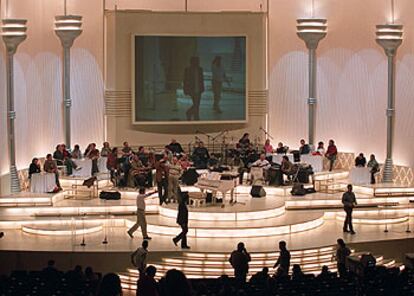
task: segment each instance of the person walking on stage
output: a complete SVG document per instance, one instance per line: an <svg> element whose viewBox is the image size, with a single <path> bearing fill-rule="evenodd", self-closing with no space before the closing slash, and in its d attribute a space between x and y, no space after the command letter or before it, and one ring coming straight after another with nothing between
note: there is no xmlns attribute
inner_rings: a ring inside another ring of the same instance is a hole
<svg viewBox="0 0 414 296"><path fill-rule="evenodd" d="M167 200L168 190L168 154L164 153L163 158L159 160L156 161L154 167L155 165L156 175L155 173L160 206L164 203L168 204Z"/></svg>
<svg viewBox="0 0 414 296"><path fill-rule="evenodd" d="M156 190L152 192L148 193L145 193L145 189L146 188L142 187L139 190L139 195L138 193L136 201L137 207L137 220L136 222L127 232L130 237L133 238L133 234L140 226L142 233L143 239L148 240L152 238L148 236L147 231L147 224L145 214L145 209L146 205L145 202L145 198L157 192Z"/></svg>
<svg viewBox="0 0 414 296"><path fill-rule="evenodd" d="M291 257L290 253L287 249L286 244L287 243L283 240L279 242L279 246L280 254L278 259L274 265L273 268L275 268L279 267L277 270L276 274L279 278L279 276L285 277L283 276L288 276L290 267L290 261Z"/></svg>
<svg viewBox="0 0 414 296"><path fill-rule="evenodd" d="M229 261L233 268L234 268L234 272L235 278L238 284L242 284L245 283L249 268L249 262L251 261L251 257L249 253L247 251L243 242L239 242L237 246L237 249L232 252Z"/></svg>
<svg viewBox="0 0 414 296"><path fill-rule="evenodd" d="M148 241L143 239L142 246L137 248L131 255L131 262L137 269L140 275L145 271L147 263L148 247Z"/></svg>
<svg viewBox="0 0 414 296"><path fill-rule="evenodd" d="M177 243L181 241L181 248L184 249L190 249L190 248L187 243L188 223L188 213L187 202L187 198L184 198L182 194L181 195L180 199L179 197L178 211L176 223L180 226L182 230L180 234L173 238L173 242L177 247Z"/></svg>
<svg viewBox="0 0 414 296"><path fill-rule="evenodd" d="M340 277L344 277L346 275L347 271L346 265L346 261L348 257L351 253L350 249L347 247L343 239L338 239L337 242L337 249L336 253L335 258L337 262L337 267L338 273Z"/></svg>
<svg viewBox="0 0 414 296"><path fill-rule="evenodd" d="M351 184L350 183L347 187L348 191L343 194L342 198L342 202L346 216L343 227L343 232L350 232L351 234L355 234L352 223L352 215L353 209L357 204L355 195L353 191L352 192L353 188Z"/></svg>

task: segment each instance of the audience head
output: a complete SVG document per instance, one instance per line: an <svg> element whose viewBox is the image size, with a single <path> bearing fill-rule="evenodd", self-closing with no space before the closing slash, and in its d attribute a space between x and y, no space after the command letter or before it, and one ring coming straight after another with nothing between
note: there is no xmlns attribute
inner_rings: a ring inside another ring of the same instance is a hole
<svg viewBox="0 0 414 296"><path fill-rule="evenodd" d="M279 249L282 250L286 250L286 242L282 240L282 241L279 242Z"/></svg>
<svg viewBox="0 0 414 296"><path fill-rule="evenodd" d="M347 187L348 192L352 192L353 188L352 184L348 184Z"/></svg>
<svg viewBox="0 0 414 296"><path fill-rule="evenodd" d="M190 284L183 272L175 269L172 269L167 271L165 278L166 290L169 296L190 296L192 293Z"/></svg>
<svg viewBox="0 0 414 296"><path fill-rule="evenodd" d="M146 275L150 276L151 277L155 277L156 273L157 270L155 266L151 265L149 265L146 269L145 271Z"/></svg>
<svg viewBox="0 0 414 296"><path fill-rule="evenodd" d="M122 295L122 290L121 281L118 275L114 273L108 273L103 277L99 288L98 295L99 296L117 296Z"/></svg>
<svg viewBox="0 0 414 296"><path fill-rule="evenodd" d="M55 263L55 261L51 259L51 260L48 261L47 264L48 267L54 267Z"/></svg>
<svg viewBox="0 0 414 296"><path fill-rule="evenodd" d="M341 247L345 247L346 245L343 239L342 238L338 238L340 239L337 239L337 244Z"/></svg>
<svg viewBox="0 0 414 296"><path fill-rule="evenodd" d="M269 271L269 268L267 267L263 267L262 272L262 273L267 275Z"/></svg>
<svg viewBox="0 0 414 296"><path fill-rule="evenodd" d="M322 273L328 273L329 271L329 269L327 265L323 265L322 268Z"/></svg>
<svg viewBox="0 0 414 296"><path fill-rule="evenodd" d="M143 248L146 249L147 249L149 244L148 240L143 240L142 245Z"/></svg>
<svg viewBox="0 0 414 296"><path fill-rule="evenodd" d="M94 273L92 267L89 266L85 268L85 275L88 277L93 275Z"/></svg>
<svg viewBox="0 0 414 296"><path fill-rule="evenodd" d="M239 242L237 246L237 250L239 251L243 251L245 248L245 246L243 242Z"/></svg>
<svg viewBox="0 0 414 296"><path fill-rule="evenodd" d="M303 273L302 272L301 268L299 264L294 264L292 268L292 272L295 274L299 273Z"/></svg>

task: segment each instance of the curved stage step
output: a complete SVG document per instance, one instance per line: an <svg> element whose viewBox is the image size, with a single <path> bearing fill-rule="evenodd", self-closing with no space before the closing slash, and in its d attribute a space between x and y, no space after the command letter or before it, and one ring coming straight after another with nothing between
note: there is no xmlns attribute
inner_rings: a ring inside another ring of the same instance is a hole
<svg viewBox="0 0 414 296"><path fill-rule="evenodd" d="M409 221L409 217L408 213L401 212L390 210L368 210L366 211L354 211L352 217L352 221L356 224L377 225L392 224L403 223ZM344 212L340 212L335 214L337 220L344 222L346 216Z"/></svg>
<svg viewBox="0 0 414 296"><path fill-rule="evenodd" d="M308 213L305 215L299 215L296 213L286 213L278 217L258 220L240 221L190 221L188 236L202 238L218 238L257 237L278 235L283 234L287 234L309 230L321 226L324 222L324 213ZM176 223L176 219L159 216L147 216L148 232L161 235L175 235L182 230ZM135 220L126 219L126 226L131 227L135 222Z"/></svg>
<svg viewBox="0 0 414 296"><path fill-rule="evenodd" d="M22 231L27 233L41 235L55 236L76 235L88 234L98 232L103 230L103 223L95 222L85 221L85 223L79 222L81 223L63 224L27 224L22 226Z"/></svg>

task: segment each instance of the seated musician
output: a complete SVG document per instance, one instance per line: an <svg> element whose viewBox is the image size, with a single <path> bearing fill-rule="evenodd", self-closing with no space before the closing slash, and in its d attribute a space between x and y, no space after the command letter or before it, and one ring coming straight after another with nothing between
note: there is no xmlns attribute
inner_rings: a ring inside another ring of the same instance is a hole
<svg viewBox="0 0 414 296"><path fill-rule="evenodd" d="M289 181L294 173L293 168L293 164L286 155L282 157L281 168L282 173L286 175L287 175L288 179Z"/></svg>
<svg viewBox="0 0 414 296"><path fill-rule="evenodd" d="M146 149L142 146L141 145L138 149L138 152L136 153L139 159L142 163L144 166L148 166L149 158L149 154L144 150Z"/></svg>
<svg viewBox="0 0 414 296"><path fill-rule="evenodd" d="M103 157L108 157L108 156L111 152L111 150L109 142L104 142L100 154Z"/></svg>
<svg viewBox="0 0 414 296"><path fill-rule="evenodd" d="M282 142L279 142L276 151L277 154L285 154L287 153L287 149L283 144Z"/></svg>
<svg viewBox="0 0 414 296"><path fill-rule="evenodd" d="M47 173L51 173L55 174L55 178L56 184L59 190L62 190L59 180L59 174L57 166L55 159L54 161L51 154L47 154L46 159L44 165L44 171Z"/></svg>
<svg viewBox="0 0 414 296"><path fill-rule="evenodd" d="M188 159L188 158L187 154L184 154L180 159L180 164L182 169L185 171L194 164Z"/></svg>
<svg viewBox="0 0 414 296"><path fill-rule="evenodd" d="M265 143L263 147L263 150L266 156L268 156L272 154L273 152L273 147L270 142L270 139L266 139Z"/></svg>
<svg viewBox="0 0 414 296"><path fill-rule="evenodd" d="M99 172L98 163L98 159L100 156L99 150L96 148L96 144L94 143L90 143L84 153L85 157L92 160L92 165L91 174L92 176Z"/></svg>
<svg viewBox="0 0 414 296"><path fill-rule="evenodd" d="M167 145L169 150L175 155L178 155L183 153L184 151L180 143L177 142L176 139L172 139L170 144L168 145Z"/></svg>
<svg viewBox="0 0 414 296"><path fill-rule="evenodd" d="M252 163L251 167L255 167L262 168L263 172L264 181L268 179L268 171L271 166L270 162L266 159L266 155L262 153L261 155L260 153L260 157L258 160L253 163Z"/></svg>
<svg viewBox="0 0 414 296"><path fill-rule="evenodd" d="M132 155L130 163L130 168L128 174L128 187L133 187L131 188L140 187L145 187L145 186L147 182L147 169L142 163L139 159L137 155Z"/></svg>
<svg viewBox="0 0 414 296"><path fill-rule="evenodd" d="M356 157L355 162L355 166L358 167L365 167L366 163L366 159L363 153L361 153Z"/></svg>
<svg viewBox="0 0 414 296"><path fill-rule="evenodd" d="M329 139L329 143L326 154L325 155L329 160L330 164L329 169L329 171L332 171L334 166L335 161L338 153L337 148L334 142L335 141L331 139L330 141Z"/></svg>
<svg viewBox="0 0 414 296"><path fill-rule="evenodd" d="M299 149L299 153L302 155L305 154L309 154L311 151L310 146L307 144L306 143L304 139L301 139L300 141L300 145L301 145Z"/></svg>
<svg viewBox="0 0 414 296"><path fill-rule="evenodd" d="M246 149L247 149L250 143L249 134L247 133L245 133L239 141L238 144L238 148L243 149L241 150Z"/></svg>
<svg viewBox="0 0 414 296"><path fill-rule="evenodd" d="M76 145L75 143L74 148L71 154L72 155L72 159L82 159L83 157L82 153L80 149L80 147L77 143Z"/></svg>
<svg viewBox="0 0 414 296"><path fill-rule="evenodd" d="M204 144L201 140L198 144L198 147L195 148L193 152L192 159L193 157L194 164L197 169L205 169L207 168L210 157L208 150L205 146L204 148Z"/></svg>
<svg viewBox="0 0 414 296"><path fill-rule="evenodd" d="M57 144L56 150L53 154L53 158L55 159L57 165L65 165L66 167L67 174L70 175L72 174L72 169L78 169L77 165L74 162L71 158L71 156L69 152L64 148L67 147L63 144L59 144L58 146Z"/></svg>
<svg viewBox="0 0 414 296"><path fill-rule="evenodd" d="M367 165L368 168L370 168L371 178L371 184L375 184L376 183L375 176L376 173L379 172L380 168L379 169L379 164L376 159L374 154L371 154L370 157L370 159Z"/></svg>
<svg viewBox="0 0 414 296"><path fill-rule="evenodd" d="M239 181L241 185L243 182L243 176L245 172L249 172L250 170L251 164L255 162L256 161L258 157L256 151L253 146L253 144L249 143L247 147L243 150L242 151L240 155L241 163L238 171L239 173Z"/></svg>
<svg viewBox="0 0 414 296"><path fill-rule="evenodd" d="M40 163L38 158L33 158L31 163L29 167L28 176L29 179L31 179L32 174L40 173L41 172Z"/></svg>
<svg viewBox="0 0 414 296"><path fill-rule="evenodd" d="M315 152L315 155L321 155L321 156L325 155L325 153L324 142L320 141L318 144L318 146Z"/></svg>

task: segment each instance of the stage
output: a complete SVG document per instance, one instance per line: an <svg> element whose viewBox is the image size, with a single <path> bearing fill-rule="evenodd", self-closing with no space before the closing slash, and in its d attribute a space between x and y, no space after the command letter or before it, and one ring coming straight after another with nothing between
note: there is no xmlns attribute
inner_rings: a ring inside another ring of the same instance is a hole
<svg viewBox="0 0 414 296"><path fill-rule="evenodd" d="M411 232L414 209L410 192L414 192L414 187L409 184L384 184L355 186L359 206L354 211L355 235L341 233L344 214L341 208L341 196L348 181L346 173L342 169L332 173L324 172L315 175L317 187L326 181L331 188L326 192L318 192L302 196L290 195L291 186L273 187L265 186L266 198L252 198L249 193L252 186L242 185L236 187L234 197L237 203L229 204L228 199L222 204L199 207L189 207L189 243L191 250L183 252L180 248L173 245L172 238L181 231L176 223L177 205L172 203L160 207L157 194L147 197L147 213L148 231L152 239L150 243L150 264L155 264L161 276L169 268L183 269L189 277L216 277L223 273L233 274L226 258L240 240L245 242L247 248L253 255L250 274L260 270L264 265L269 266L277 258L277 242L284 239L295 256L294 262L300 263L307 272L318 273L324 264L335 270L335 265L332 258L337 237L343 237L357 252L373 250L376 244L399 241L402 246L399 250L410 249L404 240L414 238ZM55 257L59 265L59 257L65 268L71 268L70 264L79 261L85 265L89 264L102 271L119 271L125 287L134 288L135 271L130 270L129 254L139 246L142 240L140 230L132 240L125 231L135 222L136 191L132 189L121 189L121 200L101 200L97 198L74 197L68 193L74 181L68 178L62 182L65 191L55 194L31 194L27 192L0 197L0 229L5 232L5 237L0 240L0 255L4 260L3 272L31 265L42 267L48 258ZM396 257L396 248L385 248L376 255L379 263L389 266L400 266L403 257ZM110 189L109 181L100 180L99 190ZM378 197L374 196L375 190L388 191L388 195ZM200 191L195 186L182 186L183 191ZM396 188L404 188L404 194L394 195Z"/></svg>

